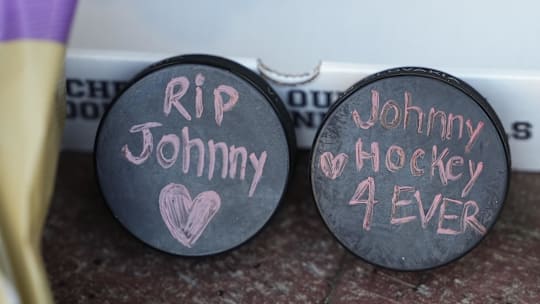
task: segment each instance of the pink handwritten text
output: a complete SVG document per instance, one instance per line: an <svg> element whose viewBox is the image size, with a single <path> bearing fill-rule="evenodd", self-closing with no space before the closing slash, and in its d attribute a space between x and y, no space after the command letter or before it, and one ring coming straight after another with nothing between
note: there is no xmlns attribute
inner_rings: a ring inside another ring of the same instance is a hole
<svg viewBox="0 0 540 304"><path fill-rule="evenodd" d="M471 153L484 128L484 121L475 122L461 114L451 113L432 107L424 109L413 104L413 96L409 91L404 91L402 104L395 100L389 99L381 104L381 93L373 88L371 92L371 104L364 112L354 108L351 113L352 122L359 129L368 130L378 124L391 133L394 129L412 130L412 136L434 136L441 142L427 146L417 147L407 145L401 146L394 142L384 147L384 141L367 142L359 136L354 144L353 156L338 151L336 155L329 151L321 151L319 158L319 167L326 178L334 180L341 176L346 169L348 158L354 156L354 170L367 177L358 183L348 204L352 206L365 205L362 223L363 230L368 231L373 228L373 216L377 211L377 204L384 203L376 199L376 175L385 171L391 174L404 173L413 177L429 176L431 181L439 183L440 192L429 198L422 196L422 190L410 185L395 184L392 189L383 189L379 187L377 191L391 191L391 200L385 203L391 205L389 225L419 225L423 230L433 226L438 235L459 235L471 230L483 235L487 230L477 217L480 211L479 203L468 198L485 167L484 160L471 160ZM444 195L447 185L459 185L460 192ZM444 146L450 140L454 140L453 145Z"/></svg>
<svg viewBox="0 0 540 304"><path fill-rule="evenodd" d="M371 105L369 113L369 118L365 121L361 118L364 114L356 110L352 110L352 120L357 127L366 130L374 126L378 122L386 129L392 129L400 127L404 129L414 127L415 133L430 136L435 135L435 130L438 129L438 134L443 141L450 140L454 138L461 139L464 135L464 124L466 128L468 138L464 151L470 153L474 144L478 139L485 123L480 121L475 125L471 119L466 119L461 115L447 112L431 107L427 113L419 107L412 104L412 93L405 91L404 93L403 110L396 101L390 99L385 102L379 112L380 104L380 93L376 90L371 90Z"/></svg>
<svg viewBox="0 0 540 304"><path fill-rule="evenodd" d="M191 84L186 76L172 78L167 85L165 91L165 95L163 111L166 116L170 114L173 108L177 110L180 115L187 120L191 122L192 116L183 105L181 101L187 92ZM239 99L239 94L237 90L231 86L227 85L220 85L213 90L213 99L216 125L221 126L223 119L224 112L232 111L232 109L237 103ZM195 81L196 86L195 103L195 114L198 119L203 115L204 110L203 99L203 91L201 87L204 84L205 78L202 74L197 74ZM227 101L224 100L223 95L227 95Z"/></svg>
<svg viewBox="0 0 540 304"><path fill-rule="evenodd" d="M218 142L213 139L205 140L201 138L190 136L190 128L186 126L182 128L180 134L162 134L160 139L155 145L154 140L155 129L164 125L159 122L147 122L132 126L128 131L134 134L140 133L142 137L142 145L137 149L141 152L137 155L133 152L134 147L130 147L126 144L121 149L122 156L129 162L138 166L142 165L149 160L155 150L157 164L164 169L171 169L179 161L181 170L184 174L188 174L192 166L192 159L195 158L196 176L203 177L206 167L208 180L214 179L216 169L221 165L221 172L217 175L223 179L233 179L245 180L248 173L249 183L248 197L252 197L263 175L264 168L268 157L266 149L259 153L249 152L245 146L230 145L224 141ZM172 78L167 84L165 90L165 96L162 110L165 116L169 116L174 109L184 120L191 121L193 117L183 104L186 95L190 88L190 80L184 76ZM213 89L214 119L218 128L222 127L225 113L231 111L239 101L240 97L238 91L232 86L221 84ZM207 78L199 72L195 77L195 118L201 118L204 113L204 93L203 86Z"/></svg>

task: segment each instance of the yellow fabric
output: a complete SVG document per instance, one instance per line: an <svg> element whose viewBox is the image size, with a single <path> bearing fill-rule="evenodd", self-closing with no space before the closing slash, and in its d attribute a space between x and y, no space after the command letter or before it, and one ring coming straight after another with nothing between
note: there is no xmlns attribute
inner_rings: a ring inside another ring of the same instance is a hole
<svg viewBox="0 0 540 304"><path fill-rule="evenodd" d="M5 246L1 259L6 260L8 265L3 265L0 261L0 275L9 282L11 277L23 303L49 303L53 302L40 252L40 241L42 228L53 189L65 109L63 101L57 97L59 79L63 74L64 46L56 42L22 40L0 44L0 235ZM4 303L2 297L4 293L0 286L0 303Z"/></svg>

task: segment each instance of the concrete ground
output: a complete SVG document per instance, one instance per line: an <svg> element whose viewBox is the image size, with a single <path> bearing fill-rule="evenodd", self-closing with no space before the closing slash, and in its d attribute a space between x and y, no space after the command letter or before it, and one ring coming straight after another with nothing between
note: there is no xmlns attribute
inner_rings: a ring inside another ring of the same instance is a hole
<svg viewBox="0 0 540 304"><path fill-rule="evenodd" d="M308 153L300 153L294 178L282 206L265 229L249 243L233 251L216 256L198 259L177 257L152 249L136 239L115 220L101 197L94 175L92 155L68 152L61 155L56 189L43 236L43 252L53 291L57 303L131 303L402 303L540 303L540 174L513 173L510 194L498 223L481 244L462 259L438 269L411 273L383 270L359 260L342 248L329 233L317 213L307 180Z"/></svg>

